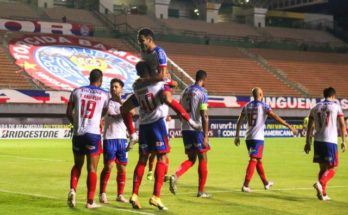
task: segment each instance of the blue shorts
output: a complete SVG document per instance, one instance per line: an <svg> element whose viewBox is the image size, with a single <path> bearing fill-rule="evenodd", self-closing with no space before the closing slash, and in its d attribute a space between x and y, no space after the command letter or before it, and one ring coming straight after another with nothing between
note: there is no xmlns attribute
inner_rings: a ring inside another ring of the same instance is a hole
<svg viewBox="0 0 348 215"><path fill-rule="evenodd" d="M98 134L87 133L83 135L74 135L72 140L73 146L73 152L77 154L84 155L89 155L93 156L95 155L99 155L102 153L101 140L101 136L102 135Z"/></svg>
<svg viewBox="0 0 348 215"><path fill-rule="evenodd" d="M257 158L262 159L263 154L264 142L263 140L246 140L246 143L250 158Z"/></svg>
<svg viewBox="0 0 348 215"><path fill-rule="evenodd" d="M182 133L185 148L185 152L186 154L191 151L201 152L202 153L207 151L210 150L210 146L206 147L205 148L203 144L204 138L204 133L202 132L187 130L183 130Z"/></svg>
<svg viewBox="0 0 348 215"><path fill-rule="evenodd" d="M142 154L147 154L152 152L161 153L159 154L165 153L169 153L170 151L169 141L167 129L165 121L163 117L155 122L148 124L143 124L139 126L139 153Z"/></svg>
<svg viewBox="0 0 348 215"><path fill-rule="evenodd" d="M126 150L128 144L126 139L105 139L107 140L103 140L103 151L104 163L114 162L114 161L119 164L126 165L128 162L128 154Z"/></svg>
<svg viewBox="0 0 348 215"><path fill-rule="evenodd" d="M338 166L338 151L337 144L325 142L314 141L314 155L313 162L316 163L323 163L327 164L331 166Z"/></svg>

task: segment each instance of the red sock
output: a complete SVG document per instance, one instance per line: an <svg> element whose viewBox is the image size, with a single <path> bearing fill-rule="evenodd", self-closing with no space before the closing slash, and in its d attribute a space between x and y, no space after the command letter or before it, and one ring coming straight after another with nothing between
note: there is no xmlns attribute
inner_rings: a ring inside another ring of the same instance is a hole
<svg viewBox="0 0 348 215"><path fill-rule="evenodd" d="M169 105L175 112L187 121L191 120L190 119L190 116L187 112L182 106L182 105L175 100L173 99L171 103Z"/></svg>
<svg viewBox="0 0 348 215"><path fill-rule="evenodd" d="M153 195L157 196L155 197L160 197L161 189L164 180L165 172L167 168L167 162L157 161L155 172L155 181Z"/></svg>
<svg viewBox="0 0 348 215"><path fill-rule="evenodd" d="M146 165L146 163L140 162L138 162L136 167L134 171L133 182L133 193L134 193L138 195L139 189L139 188L141 184L142 179Z"/></svg>
<svg viewBox="0 0 348 215"><path fill-rule="evenodd" d="M248 187L249 185L249 183L254 173L257 161L255 160L250 160L247 168L244 184L245 187Z"/></svg>
<svg viewBox="0 0 348 215"><path fill-rule="evenodd" d="M79 178L81 173L81 169L78 168L74 165L71 170L70 188L75 190L76 191Z"/></svg>
<svg viewBox="0 0 348 215"><path fill-rule="evenodd" d="M205 185L207 177L208 172L207 167L207 161L205 160L201 160L199 163L198 171L199 177L199 192L204 192Z"/></svg>
<svg viewBox="0 0 348 215"><path fill-rule="evenodd" d="M96 189L97 181L97 174L94 172L88 172L87 183L87 197L88 203L93 203L95 193Z"/></svg>
<svg viewBox="0 0 348 215"><path fill-rule="evenodd" d="M149 164L148 165L149 171L153 171L154 161L155 161L155 157L150 156L149 160Z"/></svg>
<svg viewBox="0 0 348 215"><path fill-rule="evenodd" d="M166 167L165 174L166 176L168 172L169 162L169 158L167 155L166 160Z"/></svg>
<svg viewBox="0 0 348 215"><path fill-rule="evenodd" d="M335 173L335 169L331 168L332 169L329 169L326 171L325 172L322 176L320 180L320 182L322 186L323 190L323 194L326 195L326 186L329 180L330 180L334 177Z"/></svg>
<svg viewBox="0 0 348 215"><path fill-rule="evenodd" d="M263 167L262 162L263 161L259 160L257 162L256 168L259 175L264 185L267 185L268 183L268 182L265 175Z"/></svg>
<svg viewBox="0 0 348 215"><path fill-rule="evenodd" d="M133 122L132 115L129 113L125 113L127 114L122 114L122 116L124 123L125 124L130 135L134 133L135 133L135 128Z"/></svg>
<svg viewBox="0 0 348 215"><path fill-rule="evenodd" d="M191 168L193 164L190 160L187 160L183 162L176 171L175 175L179 178L181 176L190 168Z"/></svg>
<svg viewBox="0 0 348 215"><path fill-rule="evenodd" d="M120 195L124 193L124 190L126 178L126 172L118 172L117 175L117 195Z"/></svg>
<svg viewBox="0 0 348 215"><path fill-rule="evenodd" d="M318 174L318 179L320 182L320 180L325 172L325 170L320 170Z"/></svg>
<svg viewBox="0 0 348 215"><path fill-rule="evenodd" d="M103 169L100 175L100 193L105 193L106 191L107 184L110 176L111 171L106 171L108 170Z"/></svg>

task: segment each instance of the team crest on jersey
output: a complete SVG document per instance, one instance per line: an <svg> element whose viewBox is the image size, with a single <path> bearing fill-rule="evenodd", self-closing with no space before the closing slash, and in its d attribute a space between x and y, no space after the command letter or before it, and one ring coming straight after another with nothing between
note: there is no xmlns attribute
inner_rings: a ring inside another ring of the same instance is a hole
<svg viewBox="0 0 348 215"><path fill-rule="evenodd" d="M100 69L103 73L103 80L102 89L109 90L110 85L110 80L114 78L119 78L125 83L124 92L127 93L132 92L132 85L137 77L135 67L135 65L140 59L136 56L124 51L119 51L115 48L111 48L104 44L82 38L66 36L51 35L47 36L27 36L17 39L11 41L9 47L11 55L16 59L16 64L20 67L35 80L39 81L48 87L58 90L70 90L82 86L89 85L89 74L92 69Z"/></svg>

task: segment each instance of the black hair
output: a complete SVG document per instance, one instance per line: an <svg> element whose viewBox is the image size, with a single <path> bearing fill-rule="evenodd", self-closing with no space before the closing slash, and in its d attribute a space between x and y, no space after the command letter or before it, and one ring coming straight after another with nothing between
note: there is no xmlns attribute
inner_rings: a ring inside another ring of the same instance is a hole
<svg viewBox="0 0 348 215"><path fill-rule="evenodd" d="M326 98L336 95L336 92L334 88L332 87L328 87L323 90L323 94L324 98Z"/></svg>
<svg viewBox="0 0 348 215"><path fill-rule="evenodd" d="M90 73L89 78L90 82L93 83L97 82L97 81L101 80L101 79L103 76L103 74L101 70L97 69L93 69Z"/></svg>
<svg viewBox="0 0 348 215"><path fill-rule="evenodd" d="M141 77L142 77L147 74L149 75L151 74L151 70L149 66L146 62L142 61L140 61L134 66L136 67L137 75Z"/></svg>
<svg viewBox="0 0 348 215"><path fill-rule="evenodd" d="M113 78L110 83L111 87L114 83L119 83L122 88L124 87L124 82L121 80L117 78Z"/></svg>
<svg viewBox="0 0 348 215"><path fill-rule="evenodd" d="M152 30L148 28L142 28L138 30L138 37L142 35L146 37L151 37L154 41L155 39L154 34Z"/></svg>
<svg viewBox="0 0 348 215"><path fill-rule="evenodd" d="M196 73L196 82L203 80L207 77L207 73L203 70L198 70Z"/></svg>

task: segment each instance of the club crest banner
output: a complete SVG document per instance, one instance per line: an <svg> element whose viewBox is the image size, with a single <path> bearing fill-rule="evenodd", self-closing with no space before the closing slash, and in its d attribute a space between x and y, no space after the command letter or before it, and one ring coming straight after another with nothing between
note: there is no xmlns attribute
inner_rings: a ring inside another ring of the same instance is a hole
<svg viewBox="0 0 348 215"><path fill-rule="evenodd" d="M132 85L138 76L136 74L135 65L141 58L131 53L117 50L99 42L87 39L70 36L50 35L29 35L10 41L9 46L9 50L11 54L16 60L16 64L35 80L38 80L46 86L56 90L66 90L70 91L81 86L89 85L89 74L92 69L100 69L103 73L103 81L102 88L108 91L111 79L115 78L119 78L125 83L124 92L127 93L132 92Z"/></svg>

